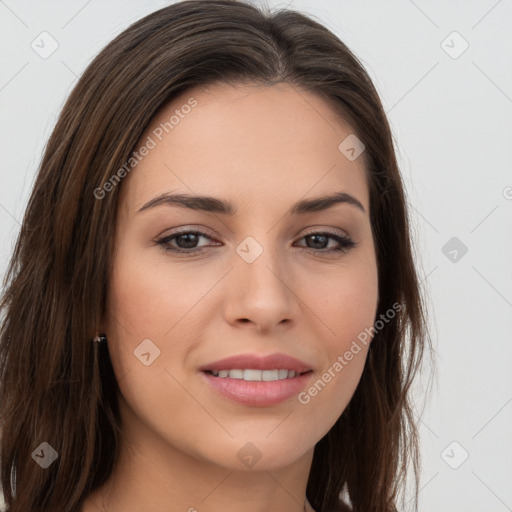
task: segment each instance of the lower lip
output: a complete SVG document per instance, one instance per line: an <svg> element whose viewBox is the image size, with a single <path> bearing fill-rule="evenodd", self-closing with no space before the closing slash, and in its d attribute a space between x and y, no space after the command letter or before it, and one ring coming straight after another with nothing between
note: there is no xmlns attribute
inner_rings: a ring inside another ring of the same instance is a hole
<svg viewBox="0 0 512 512"><path fill-rule="evenodd" d="M241 379L234 379L227 377L216 377L211 374L205 372L201 372L203 377L210 386L222 395L236 402L246 405L258 407L265 407L275 405L283 402L300 393L304 388L311 377L312 371L292 378L273 381L248 381Z"/></svg>

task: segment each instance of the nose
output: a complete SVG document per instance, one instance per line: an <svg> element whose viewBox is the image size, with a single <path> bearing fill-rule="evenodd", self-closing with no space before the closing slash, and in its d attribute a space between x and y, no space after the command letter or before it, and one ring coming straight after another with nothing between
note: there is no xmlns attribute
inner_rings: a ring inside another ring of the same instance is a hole
<svg viewBox="0 0 512 512"><path fill-rule="evenodd" d="M252 263L247 262L235 255L234 266L225 289L226 295L225 309L224 313L227 321L232 325L239 327L247 326L261 333L267 333L277 328L289 328L298 320L300 313L300 301L294 290L292 270L289 265L285 265L282 256L265 251Z"/></svg>

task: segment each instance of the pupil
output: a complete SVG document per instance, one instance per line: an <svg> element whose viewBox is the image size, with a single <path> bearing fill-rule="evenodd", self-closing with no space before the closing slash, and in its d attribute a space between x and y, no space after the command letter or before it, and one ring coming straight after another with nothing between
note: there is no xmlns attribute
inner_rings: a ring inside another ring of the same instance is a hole
<svg viewBox="0 0 512 512"><path fill-rule="evenodd" d="M184 234L179 236L176 240L177 242L184 239L188 239L189 240L185 240L185 246L183 247L181 243L177 244L182 248L194 248L197 243L197 235L189 233L190 234Z"/></svg>
<svg viewBox="0 0 512 512"><path fill-rule="evenodd" d="M313 239L313 243L318 243L323 247L314 247L317 248L326 248L324 247L326 240L327 237L324 235L310 235L310 239ZM318 239L323 239L319 242L318 241ZM316 238L316 242L315 241Z"/></svg>

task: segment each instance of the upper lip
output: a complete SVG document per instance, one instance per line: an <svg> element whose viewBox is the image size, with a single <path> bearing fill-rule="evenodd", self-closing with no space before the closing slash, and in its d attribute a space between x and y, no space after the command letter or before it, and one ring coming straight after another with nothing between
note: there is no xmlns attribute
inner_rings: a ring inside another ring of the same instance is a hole
<svg viewBox="0 0 512 512"><path fill-rule="evenodd" d="M214 371L236 369L255 369L262 370L283 369L292 370L298 373L308 372L312 369L308 364L296 358L281 353L277 353L264 356L252 354L242 354L233 356L210 363L200 367L200 371Z"/></svg>

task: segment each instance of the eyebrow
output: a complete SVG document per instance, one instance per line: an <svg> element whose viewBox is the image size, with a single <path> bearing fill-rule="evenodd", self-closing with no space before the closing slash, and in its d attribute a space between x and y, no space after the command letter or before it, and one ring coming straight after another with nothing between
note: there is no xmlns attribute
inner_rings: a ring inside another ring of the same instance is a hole
<svg viewBox="0 0 512 512"><path fill-rule="evenodd" d="M139 212L162 205L175 205L195 210L228 215L232 216L236 214L238 209L231 201L224 200L209 196L195 196L184 194L172 194L164 193L152 199L143 205L138 211ZM311 213L328 209L337 204L346 204L354 206L359 209L364 213L366 213L365 209L359 200L347 193L343 192L339 192L316 198L301 200L294 204L287 214L294 215Z"/></svg>

